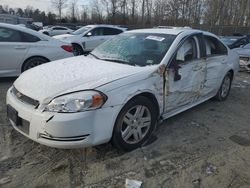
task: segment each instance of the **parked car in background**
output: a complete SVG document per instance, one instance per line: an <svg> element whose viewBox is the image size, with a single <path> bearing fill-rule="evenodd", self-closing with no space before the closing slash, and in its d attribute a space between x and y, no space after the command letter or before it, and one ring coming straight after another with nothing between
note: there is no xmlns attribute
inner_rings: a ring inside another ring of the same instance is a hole
<svg viewBox="0 0 250 188"><path fill-rule="evenodd" d="M95 48L107 40L112 38L112 37L121 33L127 30L126 28L110 25L87 25L77 30L70 34L60 35L53 37L55 38L65 42L72 43L73 47L74 55L80 55L87 54L93 50Z"/></svg>
<svg viewBox="0 0 250 188"><path fill-rule="evenodd" d="M221 37L221 40L231 49L238 48L245 45L250 43L250 36L224 36L226 37Z"/></svg>
<svg viewBox="0 0 250 188"><path fill-rule="evenodd" d="M39 143L58 148L76 148L97 145L111 141L113 145L120 149L128 151L142 146L150 137L158 120L163 120L195 106L214 97L220 101L226 100L229 94L232 81L239 68L239 56L223 44L218 37L210 33L191 29L144 29L126 32L110 39L91 52L88 57L80 56L43 65L26 72L17 79L7 93L8 118L15 129L27 137Z"/></svg>
<svg viewBox="0 0 250 188"><path fill-rule="evenodd" d="M48 27L43 29L38 32L40 32L49 36L54 36L64 34L69 34L73 32L73 30L66 27L60 26L51 26L53 27Z"/></svg>
<svg viewBox="0 0 250 188"><path fill-rule="evenodd" d="M38 31L42 30L42 27L32 23L33 24L27 24L25 25L26 27L36 31Z"/></svg>
<svg viewBox="0 0 250 188"><path fill-rule="evenodd" d="M235 48L234 50L239 54L240 60L240 65L241 71L246 71L250 72L250 43L246 44L248 45L242 46L239 48Z"/></svg>
<svg viewBox="0 0 250 188"><path fill-rule="evenodd" d="M18 76L22 72L26 70L41 64L51 61L73 56L72 49L72 44L64 43L42 34L27 28L19 26L7 24L0 23L0 58L1 56L0 65L0 77L11 76Z"/></svg>
<svg viewBox="0 0 250 188"><path fill-rule="evenodd" d="M80 29L74 24L64 23L63 25L61 22L60 26L63 26L68 28L74 31L78 29Z"/></svg>
<svg viewBox="0 0 250 188"><path fill-rule="evenodd" d="M26 23L28 24L19 24L18 26L26 27L27 28L31 29L35 31L38 31L42 29L42 27L32 24Z"/></svg>

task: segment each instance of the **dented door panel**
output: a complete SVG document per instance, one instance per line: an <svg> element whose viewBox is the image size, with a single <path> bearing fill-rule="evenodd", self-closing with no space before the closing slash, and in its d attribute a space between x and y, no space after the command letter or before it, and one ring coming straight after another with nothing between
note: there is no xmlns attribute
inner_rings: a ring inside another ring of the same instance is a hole
<svg viewBox="0 0 250 188"><path fill-rule="evenodd" d="M225 65L227 61L226 60L227 57L225 56L214 56L212 57L208 57L206 61L207 66L206 81L204 87L204 92L206 95L210 95L216 93L218 90L221 84L221 81L225 75L224 74L226 66Z"/></svg>
<svg viewBox="0 0 250 188"><path fill-rule="evenodd" d="M174 81L174 73L172 69L168 70L168 80L165 88L166 92L165 112L170 112L168 111L174 110L183 106L188 105L193 103L201 97L203 92L204 84L206 76L206 63L204 60L200 59L194 61L187 64L183 64L180 69L179 72L182 78L178 81Z"/></svg>

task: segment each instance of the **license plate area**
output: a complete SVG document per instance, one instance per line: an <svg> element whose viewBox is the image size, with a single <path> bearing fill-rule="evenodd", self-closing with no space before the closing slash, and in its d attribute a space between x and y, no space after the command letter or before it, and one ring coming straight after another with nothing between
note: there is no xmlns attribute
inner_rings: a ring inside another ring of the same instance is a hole
<svg viewBox="0 0 250 188"><path fill-rule="evenodd" d="M9 119L14 123L16 127L26 134L29 134L29 130L30 126L29 122L23 119L18 116L18 112L12 107L13 106L7 105L7 115L8 119Z"/></svg>
<svg viewBox="0 0 250 188"><path fill-rule="evenodd" d="M9 105L7 107L7 117L13 122L15 122L13 123L17 126L19 126L20 122L19 118L18 117L18 113L14 108Z"/></svg>

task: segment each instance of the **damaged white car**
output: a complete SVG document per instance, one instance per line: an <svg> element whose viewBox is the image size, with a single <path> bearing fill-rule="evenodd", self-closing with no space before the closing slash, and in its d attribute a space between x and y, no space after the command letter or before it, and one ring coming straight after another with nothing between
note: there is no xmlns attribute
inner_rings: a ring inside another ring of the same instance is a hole
<svg viewBox="0 0 250 188"><path fill-rule="evenodd" d="M7 112L9 120L15 129L30 139L45 145L58 148L75 148L92 146L102 144L111 141L113 145L120 149L129 151L139 147L147 141L155 128L158 120L163 120L188 109L214 97L220 101L225 100L228 96L233 78L239 68L239 57L235 52L231 51L214 35L203 31L178 28L180 29L149 29L129 31L117 36L98 47L87 57L77 57L65 59L49 64L45 64L27 71L20 76L9 90L7 94Z"/></svg>

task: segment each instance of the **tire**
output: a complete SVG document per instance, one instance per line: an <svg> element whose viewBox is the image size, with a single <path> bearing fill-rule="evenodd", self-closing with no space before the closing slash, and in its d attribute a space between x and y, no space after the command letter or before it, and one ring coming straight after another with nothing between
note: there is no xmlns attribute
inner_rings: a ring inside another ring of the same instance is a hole
<svg viewBox="0 0 250 188"><path fill-rule="evenodd" d="M142 96L137 96L139 97L134 98L127 103L120 112L117 118L114 128L112 137L111 142L114 146L120 150L129 151L133 150L141 146L148 140L152 133L155 127L157 120L157 109L155 105L147 98Z"/></svg>
<svg viewBox="0 0 250 188"><path fill-rule="evenodd" d="M227 98L230 92L231 88L231 87L233 76L231 72L228 72L224 78L220 88L215 97L216 100L219 101L225 101Z"/></svg>
<svg viewBox="0 0 250 188"><path fill-rule="evenodd" d="M49 36L49 33L48 32L44 32L42 33Z"/></svg>
<svg viewBox="0 0 250 188"><path fill-rule="evenodd" d="M73 46L73 52L74 56L79 56L84 54L84 52L82 48L80 48L82 47L76 44L71 45Z"/></svg>
<svg viewBox="0 0 250 188"><path fill-rule="evenodd" d="M27 70L37 66L48 62L49 61L44 58L40 57L34 57L30 59L25 62L23 66L22 71L23 72Z"/></svg>

